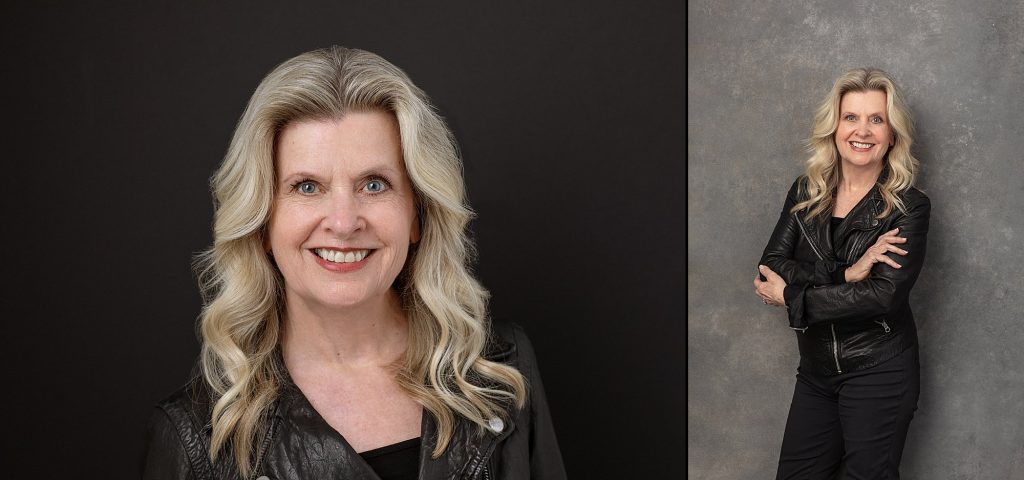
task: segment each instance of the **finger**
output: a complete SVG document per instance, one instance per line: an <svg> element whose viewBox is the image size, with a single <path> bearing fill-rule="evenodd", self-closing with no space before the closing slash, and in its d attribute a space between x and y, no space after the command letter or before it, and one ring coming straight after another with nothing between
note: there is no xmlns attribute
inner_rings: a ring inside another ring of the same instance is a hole
<svg viewBox="0 0 1024 480"><path fill-rule="evenodd" d="M759 271L764 275L770 279L773 277L777 277L778 275L767 266L763 265L759 265Z"/></svg>
<svg viewBox="0 0 1024 480"><path fill-rule="evenodd" d="M901 268L901 264L900 266L896 261L885 255L880 255L877 257L879 262L883 262L897 269Z"/></svg>
<svg viewBox="0 0 1024 480"><path fill-rule="evenodd" d="M904 256L908 254L908 251L900 248L893 245L887 245L886 250L890 252L896 253L900 255L904 255Z"/></svg>
<svg viewBox="0 0 1024 480"><path fill-rule="evenodd" d="M887 236L879 237L878 242L894 243L904 243L908 240L904 237L897 236Z"/></svg>
<svg viewBox="0 0 1024 480"><path fill-rule="evenodd" d="M902 238L904 237L899 237L898 232L899 228L897 228L886 232L879 236L879 240L884 239L882 238L889 239Z"/></svg>

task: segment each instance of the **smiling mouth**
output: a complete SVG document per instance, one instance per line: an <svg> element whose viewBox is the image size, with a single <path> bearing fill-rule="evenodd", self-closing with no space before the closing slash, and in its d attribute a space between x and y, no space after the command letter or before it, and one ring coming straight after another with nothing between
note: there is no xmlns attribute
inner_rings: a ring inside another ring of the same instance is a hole
<svg viewBox="0 0 1024 480"><path fill-rule="evenodd" d="M352 250L345 252L323 248L311 249L314 254L327 261L334 263L344 264L345 263L354 263L362 261L374 251L369 249L356 250Z"/></svg>
<svg viewBox="0 0 1024 480"><path fill-rule="evenodd" d="M852 141L848 143L855 148L866 149L873 147L875 144L868 143L864 143Z"/></svg>

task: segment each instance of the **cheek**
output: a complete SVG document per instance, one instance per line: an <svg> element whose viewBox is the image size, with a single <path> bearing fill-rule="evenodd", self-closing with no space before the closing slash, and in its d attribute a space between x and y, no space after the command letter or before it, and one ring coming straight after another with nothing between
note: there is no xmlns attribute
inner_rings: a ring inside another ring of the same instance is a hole
<svg viewBox="0 0 1024 480"><path fill-rule="evenodd" d="M272 248L282 249L302 240L304 228L303 216L301 210L294 207L282 206L275 209L275 212L268 224L268 242Z"/></svg>
<svg viewBox="0 0 1024 480"><path fill-rule="evenodd" d="M845 140L850 134L850 129L841 124L837 128L836 133L834 137L837 145L845 144Z"/></svg>

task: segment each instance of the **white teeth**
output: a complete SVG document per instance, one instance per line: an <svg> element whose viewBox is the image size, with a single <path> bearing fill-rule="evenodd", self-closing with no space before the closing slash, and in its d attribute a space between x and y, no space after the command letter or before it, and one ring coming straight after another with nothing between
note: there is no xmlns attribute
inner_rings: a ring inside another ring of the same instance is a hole
<svg viewBox="0 0 1024 480"><path fill-rule="evenodd" d="M851 142L852 145L857 148L869 148L873 146L875 144L865 143L855 142Z"/></svg>
<svg viewBox="0 0 1024 480"><path fill-rule="evenodd" d="M320 248L314 250L317 255L326 260L336 263L352 263L360 261L368 255L369 250L363 250L344 252Z"/></svg>

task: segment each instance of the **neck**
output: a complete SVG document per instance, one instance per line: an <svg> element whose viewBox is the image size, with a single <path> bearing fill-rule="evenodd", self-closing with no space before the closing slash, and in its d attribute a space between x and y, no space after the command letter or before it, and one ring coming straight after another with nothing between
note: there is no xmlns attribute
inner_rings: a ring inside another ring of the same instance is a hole
<svg viewBox="0 0 1024 480"><path fill-rule="evenodd" d="M862 192L873 187L877 181L883 169L882 165L853 166L845 163L841 165L842 171L842 177L838 186L841 190L849 192Z"/></svg>
<svg viewBox="0 0 1024 480"><path fill-rule="evenodd" d="M408 323L401 306L401 302L397 293L390 290L381 300L343 310L335 309L316 308L301 300L288 295L285 316L285 327L281 342L282 353L285 363L289 368L314 364L324 366L353 367L390 365L405 352L408 336Z"/></svg>

